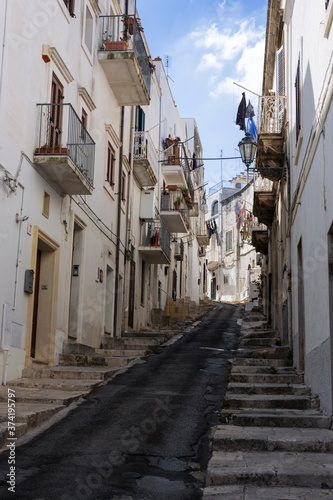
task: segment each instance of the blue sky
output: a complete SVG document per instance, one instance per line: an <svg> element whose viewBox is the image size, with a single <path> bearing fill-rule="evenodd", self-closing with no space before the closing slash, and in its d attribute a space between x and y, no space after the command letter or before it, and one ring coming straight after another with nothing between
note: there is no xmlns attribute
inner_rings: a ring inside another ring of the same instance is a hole
<svg viewBox="0 0 333 500"><path fill-rule="evenodd" d="M240 156L236 147L244 134L235 123L238 106L244 90L233 84L234 81L258 94L261 93L267 7L267 0L167 0L137 0L137 8L152 57L161 57L164 62L166 55L170 56L171 66L169 70L170 86L181 116L185 118L195 118L198 126L205 158L220 157L222 149L224 157ZM205 161L205 178L209 188L221 180L221 162L223 180L229 180L238 172L245 170L241 160ZM246 100L250 99L257 115L257 96L246 91Z"/></svg>

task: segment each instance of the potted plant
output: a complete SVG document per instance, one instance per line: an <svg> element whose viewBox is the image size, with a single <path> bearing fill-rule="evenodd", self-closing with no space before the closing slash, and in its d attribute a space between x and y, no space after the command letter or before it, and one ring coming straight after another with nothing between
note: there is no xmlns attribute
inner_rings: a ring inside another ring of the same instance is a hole
<svg viewBox="0 0 333 500"><path fill-rule="evenodd" d="M130 35L133 35L134 31L134 18L132 17L126 16L122 16L122 21L124 24L124 29L129 32Z"/></svg>
<svg viewBox="0 0 333 500"><path fill-rule="evenodd" d="M180 208L180 206L182 202L182 200L180 196L178 196L175 201L174 204L176 210L179 210Z"/></svg>

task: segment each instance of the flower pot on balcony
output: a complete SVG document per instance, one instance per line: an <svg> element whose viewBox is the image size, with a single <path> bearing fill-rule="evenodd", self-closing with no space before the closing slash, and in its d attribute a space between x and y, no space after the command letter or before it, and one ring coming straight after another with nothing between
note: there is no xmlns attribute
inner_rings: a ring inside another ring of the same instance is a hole
<svg viewBox="0 0 333 500"><path fill-rule="evenodd" d="M134 19L130 17L128 17L124 19L124 25L127 30L128 30L130 35L133 35L134 31Z"/></svg>
<svg viewBox="0 0 333 500"><path fill-rule="evenodd" d="M107 51L126 51L127 49L127 42L123 41L120 41L116 42L106 42L104 43L106 52Z"/></svg>

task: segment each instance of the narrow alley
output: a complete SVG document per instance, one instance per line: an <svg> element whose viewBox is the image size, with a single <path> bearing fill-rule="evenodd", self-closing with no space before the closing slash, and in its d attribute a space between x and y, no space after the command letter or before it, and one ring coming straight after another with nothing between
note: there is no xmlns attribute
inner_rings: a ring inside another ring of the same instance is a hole
<svg viewBox="0 0 333 500"><path fill-rule="evenodd" d="M17 441L16 458L16 493L20 499L68 500L99 499L195 500L202 497L204 471L210 457L210 428L217 424L230 369L229 359L236 348L239 331L238 319L242 316L242 307L233 305L220 304L198 322L185 330L181 338L176 337L147 357L139 359L134 366L93 391L84 401L51 427L23 444ZM1 477L0 494L1 499L11 498L6 482L8 452L0 456Z"/></svg>

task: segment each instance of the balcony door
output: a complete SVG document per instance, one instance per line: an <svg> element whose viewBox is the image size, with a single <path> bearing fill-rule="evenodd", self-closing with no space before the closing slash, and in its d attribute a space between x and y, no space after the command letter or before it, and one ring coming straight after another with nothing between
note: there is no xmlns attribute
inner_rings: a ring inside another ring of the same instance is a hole
<svg viewBox="0 0 333 500"><path fill-rule="evenodd" d="M53 150L56 148L60 148L61 144L62 122L62 108L61 104L63 103L63 86L57 77L53 72L52 79L51 98L51 102L49 124L49 147Z"/></svg>

